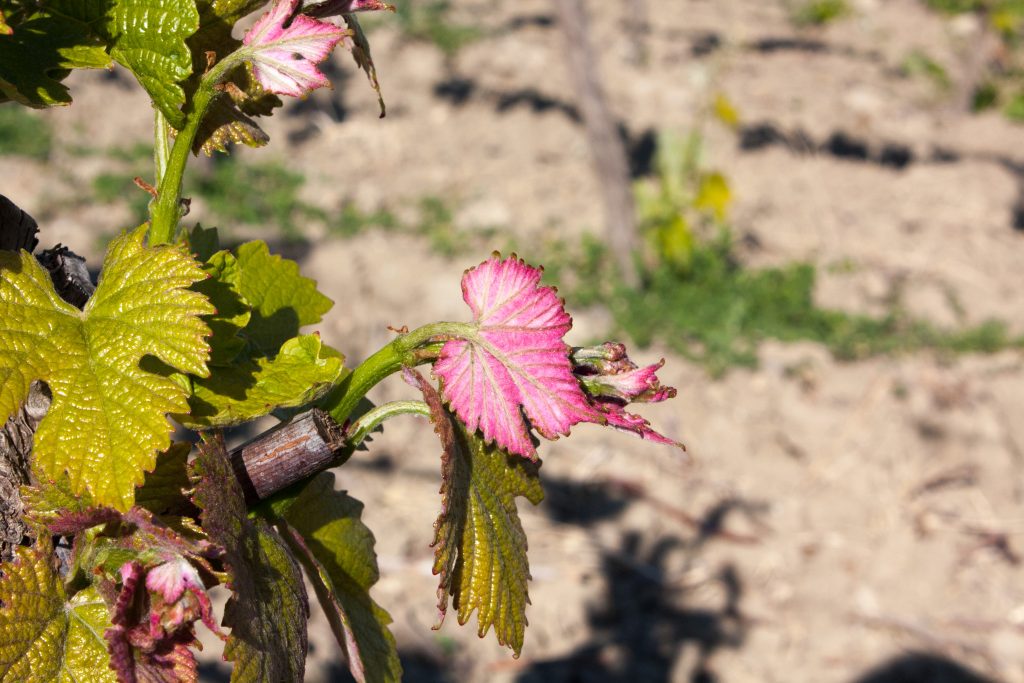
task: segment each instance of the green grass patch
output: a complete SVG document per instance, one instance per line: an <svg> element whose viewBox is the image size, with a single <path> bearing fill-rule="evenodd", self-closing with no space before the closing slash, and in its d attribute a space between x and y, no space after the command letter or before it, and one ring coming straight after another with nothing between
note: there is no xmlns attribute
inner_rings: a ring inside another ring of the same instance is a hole
<svg viewBox="0 0 1024 683"><path fill-rule="evenodd" d="M949 93L952 89L953 83L946 69L922 50L913 50L903 60L900 69L905 76L913 78L922 78L928 80L936 90L942 93Z"/></svg>
<svg viewBox="0 0 1024 683"><path fill-rule="evenodd" d="M41 117L16 104L10 103L0 106L0 155L17 155L46 161L51 152L52 138L50 127Z"/></svg>
<svg viewBox="0 0 1024 683"><path fill-rule="evenodd" d="M218 219L229 224L270 225L280 229L286 238L294 238L301 234L301 224L308 220L326 221L327 217L324 211L301 200L298 193L305 182L305 176L273 161L256 164L242 163L232 156L217 156L211 170L207 173L194 176L188 194L203 199L210 212Z"/></svg>
<svg viewBox="0 0 1024 683"><path fill-rule="evenodd" d="M817 271L812 264L796 263L777 268L749 269L735 259L726 233L717 240L696 244L687 271L662 265L646 272L643 285L635 290L621 286L613 276L610 256L599 243L590 239L572 260L559 259L547 273L563 280L561 289L573 306L606 305L613 314L617 333L624 333L642 347L658 342L705 367L712 375L719 376L733 367L756 367L758 344L765 339L821 342L839 359L854 360L883 354L902 353L928 349L948 353L989 353L1010 347L1024 348L1024 338L1013 338L1002 322L993 321L974 327L948 331L909 316L896 302L884 316L874 317L819 307L812 300Z"/></svg>
<svg viewBox="0 0 1024 683"><path fill-rule="evenodd" d="M329 224L330 231L339 237L348 238L373 230L380 230L424 237L433 251L447 257L452 257L474 249L478 244L495 236L497 228L469 233L456 227L454 208L450 201L436 196L424 196L416 202L415 217L403 219L386 207L366 212L351 203L344 204Z"/></svg>
<svg viewBox="0 0 1024 683"><path fill-rule="evenodd" d="M448 57L454 57L462 48L483 37L483 31L476 27L458 24L450 19L451 3L447 0L396 0L394 4L396 8L397 24L402 33L408 38L433 44Z"/></svg>

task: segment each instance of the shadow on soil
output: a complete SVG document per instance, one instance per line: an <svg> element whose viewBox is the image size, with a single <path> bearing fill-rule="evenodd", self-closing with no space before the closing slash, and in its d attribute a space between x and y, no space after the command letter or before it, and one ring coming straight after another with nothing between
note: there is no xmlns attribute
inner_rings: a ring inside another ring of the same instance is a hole
<svg viewBox="0 0 1024 683"><path fill-rule="evenodd" d="M994 683L994 681L968 669L959 663L940 655L925 653L910 653L893 659L868 672L856 679L853 683Z"/></svg>

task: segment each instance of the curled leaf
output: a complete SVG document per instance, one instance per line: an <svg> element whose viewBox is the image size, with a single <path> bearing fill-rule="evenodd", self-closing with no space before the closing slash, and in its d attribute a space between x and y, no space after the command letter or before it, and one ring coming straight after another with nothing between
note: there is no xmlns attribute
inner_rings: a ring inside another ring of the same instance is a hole
<svg viewBox="0 0 1024 683"><path fill-rule="evenodd" d="M608 426L634 434L645 440L685 448L682 444L666 437L653 429L648 421L642 417L625 411L625 406L631 403L647 403L660 402L676 396L676 388L661 385L656 372L664 365L664 361L644 367L638 366L628 357L625 346L620 343L607 342L599 346L578 348L574 349L571 358L573 369L582 386L588 401L602 416Z"/></svg>

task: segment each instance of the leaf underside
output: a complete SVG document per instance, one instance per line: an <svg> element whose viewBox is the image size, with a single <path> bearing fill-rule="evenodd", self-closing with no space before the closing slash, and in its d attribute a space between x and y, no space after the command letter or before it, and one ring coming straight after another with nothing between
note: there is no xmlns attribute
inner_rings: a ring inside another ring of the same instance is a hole
<svg viewBox="0 0 1024 683"><path fill-rule="evenodd" d="M186 288L204 276L197 263L177 246L144 247L142 229L116 238L110 245L97 290L81 312L59 298L47 273L28 252L0 252L0 423L22 404L33 380L43 380L49 385L54 401L34 436L34 467L48 480L55 480L66 470L73 493L89 493L97 504L127 510L132 504L135 487L143 482L143 472L153 469L157 453L170 445L170 426L164 415L187 411L186 391L169 378L142 370L140 363L144 356L152 356L170 366L198 376L205 376L208 347L204 338L210 332L199 317L214 312L203 296Z"/></svg>
<svg viewBox="0 0 1024 683"><path fill-rule="evenodd" d="M335 491L333 473L321 473L306 485L283 515L293 534L292 543L305 566L337 639L347 654L351 673L358 683L388 683L402 680L402 670L393 636L387 627L393 619L370 597L369 590L379 578L373 535L360 519L363 505L342 491Z"/></svg>
<svg viewBox="0 0 1024 683"><path fill-rule="evenodd" d="M223 623L232 630L224 650L225 658L234 663L231 681L235 683L263 683L267 681L302 681L307 645L306 621L309 614L304 585L299 568L281 537L262 518L248 518L243 493L224 449L222 438L218 437L203 442L195 462L199 481L196 487L195 502L202 510L201 523L210 540L224 548L224 560L229 572L232 595L225 609Z"/></svg>
<svg viewBox="0 0 1024 683"><path fill-rule="evenodd" d="M522 459L485 442L478 434L471 433L442 403L437 391L419 373L412 373L430 408L434 424L443 446L442 463L441 512L435 523L433 572L441 577L438 592L439 626L446 613L450 595L460 624L466 624L474 610L478 611L478 633L483 638L492 625L499 643L511 647L516 657L521 652L527 621L529 567L527 553L527 540L518 515L515 499L521 495L535 505L541 502L543 495L538 473L539 463Z"/></svg>

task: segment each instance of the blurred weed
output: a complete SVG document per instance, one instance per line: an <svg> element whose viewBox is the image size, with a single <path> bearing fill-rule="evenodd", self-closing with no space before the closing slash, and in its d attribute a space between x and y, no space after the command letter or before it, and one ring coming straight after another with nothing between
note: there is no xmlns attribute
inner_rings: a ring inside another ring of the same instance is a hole
<svg viewBox="0 0 1024 683"><path fill-rule="evenodd" d="M52 142L52 137L49 125L39 116L16 105L0 106L0 155L17 155L46 161L50 154Z"/></svg>
<svg viewBox="0 0 1024 683"><path fill-rule="evenodd" d="M110 172L103 172L92 179L92 195L98 204L109 204L120 201L126 202L131 212L133 225L138 225L149 220L148 206L151 196L134 184L133 179L140 173Z"/></svg>
<svg viewBox="0 0 1024 683"><path fill-rule="evenodd" d="M915 49L906 56L900 66L900 70L903 75L910 78L923 78L929 81L937 92L944 94L951 91L953 83L946 69L922 50Z"/></svg>
<svg viewBox="0 0 1024 683"><path fill-rule="evenodd" d="M369 212L364 212L351 202L346 202L342 206L336 218L330 225L331 231L342 237L350 237L374 229L380 229L390 231L398 229L400 225L397 217L389 209L382 208Z"/></svg>
<svg viewBox="0 0 1024 683"><path fill-rule="evenodd" d="M450 18L451 2L447 0L396 0L394 4L396 8L398 25L403 35L410 39L432 43L448 58L454 57L462 48L483 36L483 31L478 28L453 22Z"/></svg>
<svg viewBox="0 0 1024 683"><path fill-rule="evenodd" d="M703 137L695 131L684 137L663 131L659 136L654 166L655 177L642 179L634 185L637 208L640 216L639 225L648 247L648 254L645 259L649 264L658 263L684 274L690 268L698 236L715 234L724 227L732 193L727 179L720 172L704 170L701 163Z"/></svg>
<svg viewBox="0 0 1024 683"><path fill-rule="evenodd" d="M603 304L610 308L618 332L624 332L642 347L657 341L705 367L715 377L734 367L756 367L758 343L767 338L789 342L807 340L823 344L840 360L855 360L877 355L930 349L950 353L990 353L1010 347L1024 348L1024 338L1012 338L1003 322L994 320L973 327L948 331L912 317L895 301L885 316L873 317L819 307L813 300L816 270L812 264L796 263L774 268L753 269L743 266L735 257L728 233L715 240L695 244L689 269L685 274L664 264L646 272L643 286L637 289L624 288L614 277L612 261L604 247L594 239L584 243L575 259L558 263L548 272L561 273L572 270L577 276L561 289L575 306Z"/></svg>
<svg viewBox="0 0 1024 683"><path fill-rule="evenodd" d="M1012 121L1019 122L1024 122L1024 93L1018 92L1010 97L1003 110L1005 116Z"/></svg>
<svg viewBox="0 0 1024 683"><path fill-rule="evenodd" d="M337 219L330 223L330 230L339 237L350 237L372 230L381 230L425 237L433 251L446 257L452 257L474 248L477 243L493 236L498 230L480 230L469 233L456 227L454 209L450 202L438 196L427 196L419 199L416 206L416 218L404 220L387 208L381 208L366 212L351 203L344 204L338 213Z"/></svg>
<svg viewBox="0 0 1024 683"><path fill-rule="evenodd" d="M792 20L797 26L822 26L849 15L851 11L846 0L806 0L793 9L791 14Z"/></svg>
<svg viewBox="0 0 1024 683"><path fill-rule="evenodd" d="M655 178L636 186L641 223L654 248L642 264L642 285L634 290L623 286L615 274L614 261L603 243L589 236L576 246L559 243L548 251L546 277L561 282L561 289L574 306L604 305L611 311L616 329L643 347L657 341L704 366L713 375L718 376L735 366L756 366L758 343L767 338L788 341L808 340L824 344L838 359L853 360L881 354L930 349L951 353L992 352L1009 347L1024 347L1024 338L1012 338L1003 323L993 321L974 327L947 331L911 316L902 306L897 292L884 316L874 317L819 307L813 299L817 268L806 262L768 268L748 268L739 261L726 219L731 197L728 181L721 173L704 170L699 163L701 140L694 134L684 139L664 134L660 139ZM849 272L855 265L845 260L834 266L835 272Z"/></svg>
<svg viewBox="0 0 1024 683"><path fill-rule="evenodd" d="M978 113L995 107L998 103L1000 94L998 86L993 81L985 81L974 90L971 100L971 108L973 112Z"/></svg>
<svg viewBox="0 0 1024 683"><path fill-rule="evenodd" d="M286 239L293 239L301 234L300 224L309 220L328 221L324 211L301 200L298 193L306 181L301 173L293 171L274 161L252 164L243 163L233 156L216 156L209 172L199 175L189 190L192 195L201 198L217 219L232 223L255 225L271 225L280 229Z"/></svg>

